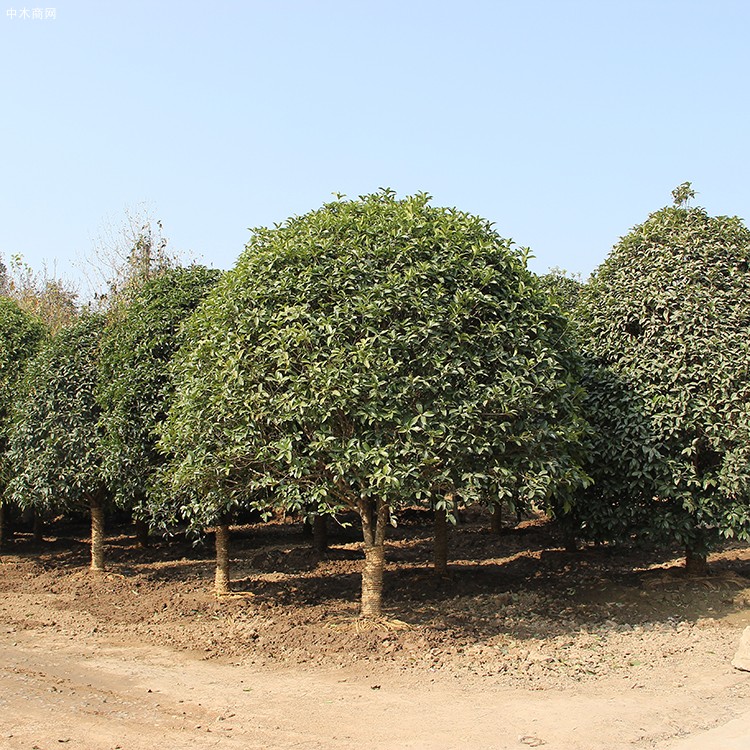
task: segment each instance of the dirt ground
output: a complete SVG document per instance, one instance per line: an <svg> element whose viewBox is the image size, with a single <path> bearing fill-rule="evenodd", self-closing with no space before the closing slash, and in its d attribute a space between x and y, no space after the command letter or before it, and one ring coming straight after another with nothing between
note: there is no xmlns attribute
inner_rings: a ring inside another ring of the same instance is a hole
<svg viewBox="0 0 750 750"><path fill-rule="evenodd" d="M93 576L88 570L86 527L53 526L42 545L34 546L29 535L18 534L0 560L0 748L38 750L63 747L99 750L217 748L446 749L508 750L543 746L549 750L652 748L659 750L737 750L750 747L750 675L729 665L743 629L750 624L750 547L734 544L711 557L712 575L702 579L686 579L676 550L659 554L633 548L589 547L573 555L563 551L552 524L533 518L499 536L490 533L488 521L477 510L452 531L450 575L437 578L430 568L431 536L427 517L416 511L404 514L388 545L385 620L365 625L356 619L361 551L355 528L330 527L330 552L317 556L297 524L280 522L239 527L233 537L233 595L217 601L212 594L211 542L197 546L179 537L141 550L123 528L109 537L109 572Z"/></svg>

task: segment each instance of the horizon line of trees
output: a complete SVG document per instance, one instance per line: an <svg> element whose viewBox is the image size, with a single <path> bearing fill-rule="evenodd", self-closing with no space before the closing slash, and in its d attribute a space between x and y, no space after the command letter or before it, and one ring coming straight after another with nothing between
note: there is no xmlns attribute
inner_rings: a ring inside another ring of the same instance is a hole
<svg viewBox="0 0 750 750"><path fill-rule="evenodd" d="M750 232L737 217L712 217L688 204L695 194L688 182L673 191L674 204L657 211L625 236L586 283L557 270L538 278L527 269L528 251L499 236L488 221L456 209L434 208L425 193L398 199L390 189L353 200L340 199L270 229L257 228L233 270L222 273L194 264L182 266L162 239L161 226L142 225L95 309L79 309L71 289L20 266L0 267L0 541L9 508L38 513L88 511L92 522L92 570L104 569L104 517L110 506L130 511L144 541L150 529L216 530L216 593L229 592L229 528L238 514L292 512L315 525L319 549L326 517L350 512L360 519L364 553L361 611L367 618L381 615L386 532L402 508L419 503L435 512L435 570L447 567L448 529L460 506L480 502L499 514L503 502L519 510L539 507L558 520L570 540L682 544L690 572L705 573L707 554L726 538L750 539Z"/></svg>

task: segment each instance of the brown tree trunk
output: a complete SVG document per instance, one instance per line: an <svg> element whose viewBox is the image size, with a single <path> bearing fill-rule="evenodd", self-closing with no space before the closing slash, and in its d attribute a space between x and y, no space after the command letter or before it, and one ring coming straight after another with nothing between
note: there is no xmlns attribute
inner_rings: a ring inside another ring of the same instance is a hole
<svg viewBox="0 0 750 750"><path fill-rule="evenodd" d="M313 547L316 552L320 554L324 554L328 548L328 537L327 520L325 515L315 515L313 521Z"/></svg>
<svg viewBox="0 0 750 750"><path fill-rule="evenodd" d="M502 505L500 501L492 506L491 515L491 529L492 533L498 535L502 533L503 526L502 523Z"/></svg>
<svg viewBox="0 0 750 750"><path fill-rule="evenodd" d="M695 552L692 548L688 546L685 551L685 566L686 574L689 576L703 577L709 575L709 568L706 555Z"/></svg>
<svg viewBox="0 0 750 750"><path fill-rule="evenodd" d="M215 527L215 539L216 557L215 580L215 592L217 596L223 596L230 593L230 573L229 544L230 534L229 525L223 523Z"/></svg>
<svg viewBox="0 0 750 750"><path fill-rule="evenodd" d="M364 543L365 562L362 575L361 614L362 618L379 618L382 613L382 599L384 568L385 564L384 545L388 513L388 507L384 499L379 498L375 501L367 499L360 499L358 507L362 524Z"/></svg>
<svg viewBox="0 0 750 750"><path fill-rule="evenodd" d="M90 499L91 529L91 570L95 572L100 572L104 570L105 551L104 547L105 533L105 524L104 507L100 496L96 495Z"/></svg>
<svg viewBox="0 0 750 750"><path fill-rule="evenodd" d="M141 548L146 548L150 546L149 533L149 526L147 522L140 519L133 520L135 531L135 536Z"/></svg>
<svg viewBox="0 0 750 750"><path fill-rule="evenodd" d="M365 548L365 563L362 575L361 614L362 618L379 618L382 613L382 599L384 564L384 548L375 546Z"/></svg>
<svg viewBox="0 0 750 750"><path fill-rule="evenodd" d="M434 537L433 560L435 572L439 575L443 575L447 574L448 565L447 561L448 555L448 525L445 509L436 509L434 515Z"/></svg>

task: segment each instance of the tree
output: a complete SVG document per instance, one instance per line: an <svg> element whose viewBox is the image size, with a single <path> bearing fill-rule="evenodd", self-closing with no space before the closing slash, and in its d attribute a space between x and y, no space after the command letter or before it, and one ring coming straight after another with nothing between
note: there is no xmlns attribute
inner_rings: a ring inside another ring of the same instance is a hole
<svg viewBox="0 0 750 750"><path fill-rule="evenodd" d="M88 280L90 301L99 309L108 309L123 303L147 281L171 269L179 267L179 253L172 251L164 234L162 222L154 218L147 206L143 204L133 209L126 209L124 219L119 226L110 221L105 223L99 236L95 239L90 257L86 258L82 269Z"/></svg>
<svg viewBox="0 0 750 750"><path fill-rule="evenodd" d="M750 304L750 232L737 217L710 217L703 208L688 208L686 202L695 195L687 182L674 191L675 205L657 211L620 241L583 290L577 312L585 352L590 359L588 412L598 427L593 470L597 479L584 510L590 527L599 535L621 536L638 529L647 538L684 544L690 569L704 570L706 553L722 538L750 539L750 506L748 495L750 476Z"/></svg>
<svg viewBox="0 0 750 750"><path fill-rule="evenodd" d="M465 501L517 491L527 498L545 499L553 489L573 488L586 479L572 450L584 427L576 411L579 391L568 366L574 358L566 347L565 320L550 306L525 267L525 255L495 233L487 221L453 209L434 208L424 193L398 201L388 190L353 201L337 201L271 229L257 229L235 268L225 276L188 323L186 344L176 356L176 395L164 427L162 445L172 456L165 478L171 492L183 494L180 516L197 525L212 525L237 506L264 507L270 493L286 510L316 509L322 515L355 510L361 521L365 552L361 612L366 617L381 613L386 525L396 519L399 507L418 499L450 514L454 497Z"/></svg>
<svg viewBox="0 0 750 750"><path fill-rule="evenodd" d="M163 457L156 449L157 425L164 419L172 392L169 363L181 340L181 325L217 280L220 273L201 266L168 269L132 288L128 299L112 307L102 340L96 396L100 410L102 471L118 505L133 510L142 518L146 512L146 496Z"/></svg>
<svg viewBox="0 0 750 750"><path fill-rule="evenodd" d="M0 295L0 547L7 535L6 520L6 501L5 492L11 473L7 458L10 424L10 415L15 401L18 397L18 384L25 365L37 350L45 334L45 328L40 321L22 310L16 302Z"/></svg>
<svg viewBox="0 0 750 750"><path fill-rule="evenodd" d="M1 255L0 258L0 296L9 297L11 288L11 280L9 270L7 266L4 262Z"/></svg>
<svg viewBox="0 0 750 750"><path fill-rule="evenodd" d="M36 271L24 261L21 255L12 255L8 266L0 260L0 295L13 299L21 309L42 321L52 334L72 323L78 314L77 299L77 291L74 285L52 273L44 265L40 272Z"/></svg>
<svg viewBox="0 0 750 750"><path fill-rule="evenodd" d="M22 381L22 396L14 405L8 456L13 475L8 487L10 497L21 507L65 510L89 508L91 515L92 528L91 549L91 569L97 571L104 567L104 507L107 491L101 469L100 448L99 408L94 399L99 345L104 325L103 316L84 313L75 325L62 329L44 345L27 366Z"/></svg>
<svg viewBox="0 0 750 750"><path fill-rule="evenodd" d="M578 274L570 274L563 269L555 267L550 269L548 273L539 277L539 282L542 289L547 292L567 316L573 316L583 285Z"/></svg>

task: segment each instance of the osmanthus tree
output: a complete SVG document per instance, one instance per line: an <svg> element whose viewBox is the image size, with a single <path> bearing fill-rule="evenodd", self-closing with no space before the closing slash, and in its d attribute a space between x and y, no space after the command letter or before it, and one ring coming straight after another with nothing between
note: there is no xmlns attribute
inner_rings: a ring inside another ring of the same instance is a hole
<svg viewBox="0 0 750 750"><path fill-rule="evenodd" d="M219 272L200 266L165 268L137 285L131 285L128 294L112 305L102 339L98 367L96 400L100 410L102 472L116 504L132 511L137 520L142 544L146 543L148 534L146 497L163 456L156 448L158 425L165 417L172 390L169 363L181 340L181 325L219 278Z"/></svg>
<svg viewBox="0 0 750 750"><path fill-rule="evenodd" d="M703 208L689 208L687 202L694 194L688 182L674 190L675 204L654 213L619 242L582 291L577 311L582 343L589 358L588 406L591 422L598 426L592 468L596 481L586 502L581 504L585 524L594 536L619 536L638 529L647 538L684 544L688 569L705 570L706 553L723 538L750 539L750 261L750 232L737 217L710 217Z"/></svg>
<svg viewBox="0 0 750 750"><path fill-rule="evenodd" d="M18 397L18 383L25 365L41 344L46 331L41 321L21 310L16 302L6 297L0 296L0 547L7 536L6 519L6 489L11 474L7 456L9 445L10 415L14 402Z"/></svg>
<svg viewBox="0 0 750 750"><path fill-rule="evenodd" d="M20 506L46 510L91 510L91 569L99 572L104 566L104 510L108 494L102 471L100 452L99 408L94 398L97 376L97 360L104 323L103 316L84 313L74 325L62 329L47 341L26 367L21 384L22 395L14 404L10 434L10 448L8 454L12 476L8 489L10 498Z"/></svg>
<svg viewBox="0 0 750 750"><path fill-rule="evenodd" d="M580 379L584 378L587 372L583 366L583 360L570 352L574 326L574 311L583 285L579 274L569 272L558 267L552 267L547 273L537 277L538 285L547 298L547 303L550 307L558 309L558 314L565 319L564 324L557 324L565 327L565 338L561 343L560 349L568 354L567 369ZM570 493L563 491L548 501L546 509L550 515L554 515L566 529L577 524L577 515L572 509ZM515 491L508 498L508 505L519 521L530 503L524 501L522 493ZM503 503L498 501L492 507L491 526L494 533L502 533L503 527L502 511ZM589 444L587 433L582 441L575 446L576 456L583 461L587 461ZM579 485L579 489L590 486L587 481Z"/></svg>
<svg viewBox="0 0 750 750"><path fill-rule="evenodd" d="M188 323L186 343L175 359L176 394L163 431L162 446L172 456L165 478L168 489L182 497L180 516L195 524L213 524L239 505L263 508L270 499L288 509L316 507L320 515L352 510L361 518L365 558L362 583L361 615L373 618L381 614L385 532L400 507L418 499L450 514L457 498L500 497L512 488L543 500L553 489L574 488L586 479L573 452L584 428L577 410L579 391L569 367L574 357L565 347L565 322L525 269L524 254L498 235L487 221L453 209L432 207L424 193L399 200L386 190L351 201L339 200L273 229L257 229L234 269L225 275Z"/></svg>
<svg viewBox="0 0 750 750"><path fill-rule="evenodd" d="M560 307L565 314L570 317L574 314L583 285L579 274L570 273L563 269L556 267L550 269L548 273L539 276L539 283L542 289L547 292Z"/></svg>

